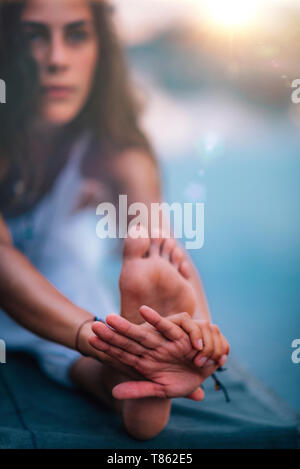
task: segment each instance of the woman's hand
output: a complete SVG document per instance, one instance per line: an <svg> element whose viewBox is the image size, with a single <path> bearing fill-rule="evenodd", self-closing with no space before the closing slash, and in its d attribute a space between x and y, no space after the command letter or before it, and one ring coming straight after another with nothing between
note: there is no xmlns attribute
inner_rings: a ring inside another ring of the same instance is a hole
<svg viewBox="0 0 300 469"><path fill-rule="evenodd" d="M155 311L143 305L139 311L147 323L136 325L117 315L109 315L106 320L109 327L102 323L94 323L92 328L97 337L92 337L89 341L92 346L125 365L131 367L142 376L139 380L119 384L113 388L113 396L117 399L136 399L144 397L159 397L163 398L186 397L196 400L201 400L205 397L200 385L219 367L224 365L229 351L229 345L216 326L204 321L194 321L188 314L183 313L163 318Z"/></svg>

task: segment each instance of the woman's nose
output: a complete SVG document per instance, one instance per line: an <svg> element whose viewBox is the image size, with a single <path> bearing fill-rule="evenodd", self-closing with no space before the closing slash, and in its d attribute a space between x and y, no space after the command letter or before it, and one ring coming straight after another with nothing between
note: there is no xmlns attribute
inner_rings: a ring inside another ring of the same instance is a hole
<svg viewBox="0 0 300 469"><path fill-rule="evenodd" d="M49 45L48 60L48 70L52 71L60 69L65 69L68 65L68 54L67 47L62 36L61 35L57 35L52 37Z"/></svg>

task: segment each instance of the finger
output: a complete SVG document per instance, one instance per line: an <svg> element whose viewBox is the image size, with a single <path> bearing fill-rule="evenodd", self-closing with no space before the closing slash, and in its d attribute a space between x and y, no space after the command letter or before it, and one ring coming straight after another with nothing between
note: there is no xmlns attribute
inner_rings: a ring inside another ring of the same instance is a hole
<svg viewBox="0 0 300 469"><path fill-rule="evenodd" d="M218 365L221 367L223 367L227 361L228 355L222 355L221 359L219 361Z"/></svg>
<svg viewBox="0 0 300 469"><path fill-rule="evenodd" d="M95 349L95 358L101 362L109 365L118 371L125 374L133 379L136 379L141 375L131 367L130 367L111 357L105 353L101 351ZM89 340L90 345L94 347L93 344L90 340L91 338Z"/></svg>
<svg viewBox="0 0 300 469"><path fill-rule="evenodd" d="M227 360L230 351L230 347L228 342L221 332L217 325L210 325L212 331L214 342L214 351L209 360L213 360L218 361L219 365L219 366L223 366ZM199 354L195 357L194 362L196 362L201 359L201 354ZM199 323L200 324L200 326L202 321L196 320L195 322ZM205 366L211 365L211 363L206 363ZM222 365L220 362L221 358L222 360ZM215 327L215 331L214 333L214 329Z"/></svg>
<svg viewBox="0 0 300 469"><path fill-rule="evenodd" d="M145 381L132 381L119 384L113 388L112 393L113 397L118 400L131 399L136 399L148 397L153 397L166 398L165 393L162 386L156 383Z"/></svg>
<svg viewBox="0 0 300 469"><path fill-rule="evenodd" d="M158 331L166 338L172 341L175 341L179 339L183 336L183 332L180 327L175 324L169 320L161 317L156 311L151 308L147 306L143 306L139 309L142 316L147 322L155 327L157 331Z"/></svg>
<svg viewBox="0 0 300 469"><path fill-rule="evenodd" d="M161 340L157 337L156 331L147 330L140 325L136 325L130 322L124 318L118 315L107 315L106 320L107 324L112 327L123 336L130 338L134 340L144 347L152 349L157 347L161 344Z"/></svg>
<svg viewBox="0 0 300 469"><path fill-rule="evenodd" d="M207 361L211 356L214 350L214 343L211 330L210 325L208 321L203 321L201 322L201 326L203 341L203 348L202 352L198 354L194 360L195 365L201 367L203 367Z"/></svg>
<svg viewBox="0 0 300 469"><path fill-rule="evenodd" d="M217 325L213 324L210 325L210 326L212 333L214 344L214 350L210 358L212 360L216 362L217 362L221 359L223 352L223 346L221 334L219 329Z"/></svg>
<svg viewBox="0 0 300 469"><path fill-rule="evenodd" d="M216 372L220 365L217 363L211 360L210 360L206 362L208 363L209 361L211 362L209 365L202 367L201 372L201 377L203 380L203 382L214 373Z"/></svg>
<svg viewBox="0 0 300 469"><path fill-rule="evenodd" d="M228 356L230 352L230 346L227 340L222 333L221 335L223 347L223 354L224 354Z"/></svg>
<svg viewBox="0 0 300 469"><path fill-rule="evenodd" d="M229 353L230 353L230 346L228 342L225 337L221 333L222 350L222 354L218 362L219 367L223 367L227 361Z"/></svg>
<svg viewBox="0 0 300 469"><path fill-rule="evenodd" d="M194 400L197 401L202 401L204 399L205 395L205 394L202 388L199 387L193 392L187 396L185 397L188 399Z"/></svg>
<svg viewBox="0 0 300 469"><path fill-rule="evenodd" d="M179 326L189 335L191 342L193 346L196 350L203 350L203 337L201 328L197 321L193 320L188 313L180 313L180 314L172 316L172 319L168 319Z"/></svg>
<svg viewBox="0 0 300 469"><path fill-rule="evenodd" d="M105 324L96 322L92 327L92 329L99 338L111 345L113 345L135 355L142 355L146 350L145 348L133 340L129 338L125 337L121 335L117 332L110 328Z"/></svg>
<svg viewBox="0 0 300 469"><path fill-rule="evenodd" d="M135 355L129 353L119 348L106 343L102 340L95 336L90 338L89 341L97 350L104 352L111 357L118 360L122 363L129 366L136 368L138 367L138 363L140 359Z"/></svg>

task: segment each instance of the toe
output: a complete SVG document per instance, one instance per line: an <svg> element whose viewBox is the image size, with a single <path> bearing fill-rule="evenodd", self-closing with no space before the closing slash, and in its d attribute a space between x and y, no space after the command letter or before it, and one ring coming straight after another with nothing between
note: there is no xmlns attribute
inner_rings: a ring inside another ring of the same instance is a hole
<svg viewBox="0 0 300 469"><path fill-rule="evenodd" d="M171 253L173 250L176 244L175 240L171 238L167 238L169 239L165 239L162 246L162 254L161 252L162 257L166 259L167 260L171 260Z"/></svg>
<svg viewBox="0 0 300 469"><path fill-rule="evenodd" d="M123 257L144 257L149 250L150 244L150 240L147 229L142 226L138 232L134 229L129 230L127 238L125 239L124 246Z"/></svg>
<svg viewBox="0 0 300 469"><path fill-rule="evenodd" d="M185 279L189 279L191 276L191 269L189 263L185 260L183 260L179 267L179 271L181 274Z"/></svg>
<svg viewBox="0 0 300 469"><path fill-rule="evenodd" d="M174 266L177 270L182 263L184 258L184 253L178 246L174 248L171 254L171 261Z"/></svg>
<svg viewBox="0 0 300 469"><path fill-rule="evenodd" d="M150 255L160 255L161 253L163 242L164 240L162 236L160 231L153 231L151 234L151 240L150 249L149 251Z"/></svg>

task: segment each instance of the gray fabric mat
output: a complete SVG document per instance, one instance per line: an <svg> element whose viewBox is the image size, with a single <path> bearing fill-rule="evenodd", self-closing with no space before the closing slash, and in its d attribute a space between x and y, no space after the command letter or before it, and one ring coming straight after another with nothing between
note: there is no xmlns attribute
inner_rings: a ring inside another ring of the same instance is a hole
<svg viewBox="0 0 300 469"><path fill-rule="evenodd" d="M35 362L28 356L16 354L7 356L7 364L0 366L0 448L108 448L112 449L153 448L183 449L204 448L299 448L299 438L300 416L231 359L227 371L217 375L227 387L232 402L226 403L222 392L214 391L212 380L205 382L206 400L200 403L182 399L173 400L172 413L168 425L162 433L151 441L139 442L129 437L125 432L118 416L97 402L76 391L65 389L52 382L40 372Z"/></svg>

